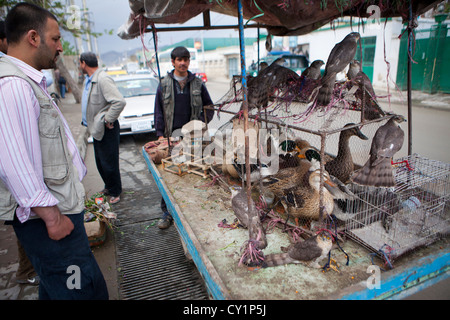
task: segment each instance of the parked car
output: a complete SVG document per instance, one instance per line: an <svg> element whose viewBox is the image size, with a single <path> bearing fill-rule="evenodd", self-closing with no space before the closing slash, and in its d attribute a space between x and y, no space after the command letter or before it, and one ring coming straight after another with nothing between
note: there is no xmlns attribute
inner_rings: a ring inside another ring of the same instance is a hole
<svg viewBox="0 0 450 320"><path fill-rule="evenodd" d="M196 73L194 74L204 82L202 83L206 83L207 81L207 77L205 73Z"/></svg>
<svg viewBox="0 0 450 320"><path fill-rule="evenodd" d="M294 71L299 75L301 75L302 71L306 69L309 65L309 61L307 57L303 55L298 55L287 52L281 51L279 52L271 52L265 57L260 60L260 64L264 62L270 65L274 61L279 58L284 58L285 61L283 65L284 66ZM258 72L257 64L255 62L250 66L247 74L251 76L257 76Z"/></svg>
<svg viewBox="0 0 450 320"><path fill-rule="evenodd" d="M126 100L126 105L119 118L120 128L121 126L121 135L136 134L145 133L155 131L154 124L154 108L156 93L159 82L156 78L149 74L135 74L119 77L115 77L114 80L118 89Z"/></svg>

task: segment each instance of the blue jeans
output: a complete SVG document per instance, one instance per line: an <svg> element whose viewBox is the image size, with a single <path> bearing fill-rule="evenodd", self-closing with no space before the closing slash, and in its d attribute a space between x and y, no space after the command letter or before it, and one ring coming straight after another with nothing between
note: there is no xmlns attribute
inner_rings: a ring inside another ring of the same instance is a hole
<svg viewBox="0 0 450 320"><path fill-rule="evenodd" d="M14 230L26 253L40 278L39 291L39 299L44 300L105 300L109 298L105 280L90 248L84 225L84 212L77 214L67 215L74 224L74 229L71 234L58 241L50 239L45 224L42 219L32 219L21 224L16 218L13 223Z"/></svg>

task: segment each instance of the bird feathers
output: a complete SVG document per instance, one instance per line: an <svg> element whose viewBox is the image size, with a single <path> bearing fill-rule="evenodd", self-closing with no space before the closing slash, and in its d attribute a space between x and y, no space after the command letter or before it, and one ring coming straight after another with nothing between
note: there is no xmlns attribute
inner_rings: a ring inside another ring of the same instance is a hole
<svg viewBox="0 0 450 320"><path fill-rule="evenodd" d="M348 64L354 59L357 47L357 42L360 36L358 32L353 32L348 35L339 43L334 46L329 55L326 65L324 74L321 81L322 86L319 90L317 98L318 105L328 105L331 99L337 74L345 69Z"/></svg>
<svg viewBox="0 0 450 320"><path fill-rule="evenodd" d="M395 115L384 125L378 128L372 141L370 152L370 157L363 167L359 170L355 172L351 178L352 182L362 185L381 187L391 187L395 186L395 180L393 175L393 171L391 163L392 158L402 147L404 140L404 131L396 124L407 120L402 115Z"/></svg>
<svg viewBox="0 0 450 320"><path fill-rule="evenodd" d="M332 238L323 232L302 241L297 242L288 246L287 252L282 253L270 254L265 256L265 267L272 267L281 265L294 263L299 264L303 264L309 267L316 268L321 268L319 262L327 256L332 246Z"/></svg>

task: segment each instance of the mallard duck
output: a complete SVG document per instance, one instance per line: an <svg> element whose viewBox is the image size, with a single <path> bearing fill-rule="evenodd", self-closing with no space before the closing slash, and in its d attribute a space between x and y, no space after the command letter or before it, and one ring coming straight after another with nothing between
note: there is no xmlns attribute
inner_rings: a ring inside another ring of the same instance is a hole
<svg viewBox="0 0 450 320"><path fill-rule="evenodd" d="M263 180L265 187L273 192L275 196L279 198L283 196L286 189L293 188L300 184L303 185L308 183L303 180L306 174L312 167L315 169L319 168L320 164L320 157L316 151L311 150L305 153L305 159L300 159L297 166L293 167L289 167L281 169L275 174Z"/></svg>
<svg viewBox="0 0 450 320"><path fill-rule="evenodd" d="M318 220L320 213L320 168L313 171L309 170L304 177L307 178L308 184L300 184L292 189L285 190L285 194L281 201L288 215L293 217L297 226L299 225L299 219L302 218ZM323 188L323 197L324 213L328 215L332 214L334 207L334 198L327 188ZM325 184L329 184L330 186L335 187L326 171L323 174Z"/></svg>
<svg viewBox="0 0 450 320"><path fill-rule="evenodd" d="M325 166L325 170L331 175L335 177L344 183L349 182L350 177L354 170L354 165L352 156L349 145L349 140L351 136L356 136L364 140L368 140L368 137L363 134L358 127L354 127L341 131L339 138L338 152L337 156L333 160L326 162ZM343 127L348 127L355 125L352 123L348 123Z"/></svg>
<svg viewBox="0 0 450 320"><path fill-rule="evenodd" d="M301 149L295 140L288 139L282 141L279 145L279 168L282 169L299 165L301 159L297 156L301 153Z"/></svg>

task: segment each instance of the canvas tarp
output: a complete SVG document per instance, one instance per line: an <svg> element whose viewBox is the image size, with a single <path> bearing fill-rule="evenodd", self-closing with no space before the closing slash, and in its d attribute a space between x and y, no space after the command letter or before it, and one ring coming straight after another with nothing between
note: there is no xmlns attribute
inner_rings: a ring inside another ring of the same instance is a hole
<svg viewBox="0 0 450 320"><path fill-rule="evenodd" d="M285 36L306 34L321 27L340 16L366 17L401 17L405 20L409 19L410 7L413 16L420 15L442 1L432 0L413 0L409 1L401 0L241 0L244 19L258 24L262 27L267 29L270 34L277 36ZM119 30L118 35L123 39L132 39L147 31L147 27L156 24L182 24L202 13L215 12L238 17L238 0L129 0L131 12L128 20ZM203 27L208 30L208 24Z"/></svg>

